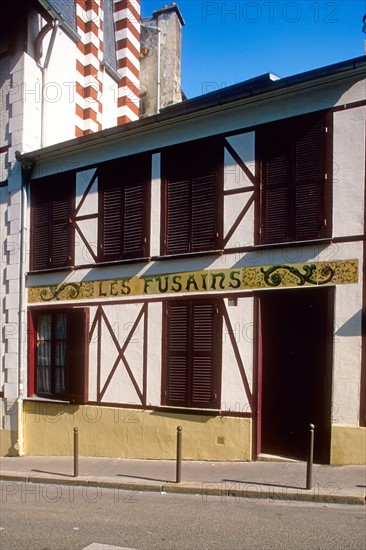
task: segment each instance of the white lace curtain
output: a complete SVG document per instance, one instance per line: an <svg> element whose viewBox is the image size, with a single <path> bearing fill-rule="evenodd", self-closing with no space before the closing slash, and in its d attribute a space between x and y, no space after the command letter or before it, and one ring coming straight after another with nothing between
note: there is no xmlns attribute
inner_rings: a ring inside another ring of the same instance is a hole
<svg viewBox="0 0 366 550"><path fill-rule="evenodd" d="M66 351L66 340L67 318L65 313L58 313L56 314L43 314L38 317L37 328L37 391L40 393L53 394L51 393L61 394L65 393L65 373Z"/></svg>

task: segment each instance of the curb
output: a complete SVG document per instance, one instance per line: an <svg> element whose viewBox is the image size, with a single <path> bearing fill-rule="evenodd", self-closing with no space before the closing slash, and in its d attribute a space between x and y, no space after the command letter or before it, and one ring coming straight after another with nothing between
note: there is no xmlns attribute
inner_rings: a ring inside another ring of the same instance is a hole
<svg viewBox="0 0 366 550"><path fill-rule="evenodd" d="M295 489L284 486L281 490L276 489L271 490L257 483L258 490L241 488L237 489L220 482L191 482L178 484L170 482L161 484L128 482L122 482L102 479L98 480L89 478L75 478L63 479L47 477L31 476L23 473L19 474L12 472L7 474L0 473L0 481L9 481L44 484L51 484L87 487L96 487L123 490L133 492L157 492L169 494L186 494L202 496L207 503L209 497L220 497L223 503L228 497L232 497L239 501L252 501L267 500L271 502L278 501L305 502L335 504L365 505L366 497L355 495L348 495L316 493L314 489L307 491L302 488Z"/></svg>

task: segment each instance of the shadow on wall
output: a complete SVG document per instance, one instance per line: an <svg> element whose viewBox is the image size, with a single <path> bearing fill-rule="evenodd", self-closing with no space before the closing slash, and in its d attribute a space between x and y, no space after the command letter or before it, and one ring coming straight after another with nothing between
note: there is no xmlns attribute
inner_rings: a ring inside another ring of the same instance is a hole
<svg viewBox="0 0 366 550"><path fill-rule="evenodd" d="M344 323L335 333L336 336L348 337L355 336L362 336L362 326L366 327L366 311L359 310L359 311Z"/></svg>

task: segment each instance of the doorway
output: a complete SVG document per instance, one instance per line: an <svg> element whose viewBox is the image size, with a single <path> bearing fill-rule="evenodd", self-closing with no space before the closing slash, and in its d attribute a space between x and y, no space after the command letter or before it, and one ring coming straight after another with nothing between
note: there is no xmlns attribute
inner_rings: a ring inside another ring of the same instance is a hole
<svg viewBox="0 0 366 550"><path fill-rule="evenodd" d="M332 346L334 297L334 288L270 290L259 294L258 306L259 327L258 378L257 453L290 457L302 460L306 460L309 424L314 423L315 430L314 460L319 463L329 463L330 455Z"/></svg>

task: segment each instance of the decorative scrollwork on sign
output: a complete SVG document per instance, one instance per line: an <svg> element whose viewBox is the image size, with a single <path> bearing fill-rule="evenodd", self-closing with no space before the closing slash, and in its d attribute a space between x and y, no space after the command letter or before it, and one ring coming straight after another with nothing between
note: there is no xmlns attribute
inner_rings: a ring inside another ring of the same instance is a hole
<svg viewBox="0 0 366 550"><path fill-rule="evenodd" d="M64 299L77 299L80 293L81 283L66 283L59 286L57 285L52 285L47 288L43 288L41 292L41 297L42 301L48 301L59 300L61 299L61 294L65 294L67 295L62 297Z"/></svg>
<svg viewBox="0 0 366 550"><path fill-rule="evenodd" d="M261 272L263 273L265 282L268 286L275 287L279 286L283 283L284 275L276 271L280 270L284 270L290 273L298 279L297 286L302 286L307 283L313 285L323 285L329 283L332 279L335 271L329 266L324 266L318 274L325 278L321 279L316 275L317 268L316 264L306 264L302 266L303 272L302 274L298 267L279 264L266 269L261 268Z"/></svg>
<svg viewBox="0 0 366 550"><path fill-rule="evenodd" d="M324 265L319 271L319 276L317 284L322 285L327 284L332 281L333 278L335 273L334 268L333 270L331 266L328 265Z"/></svg>

